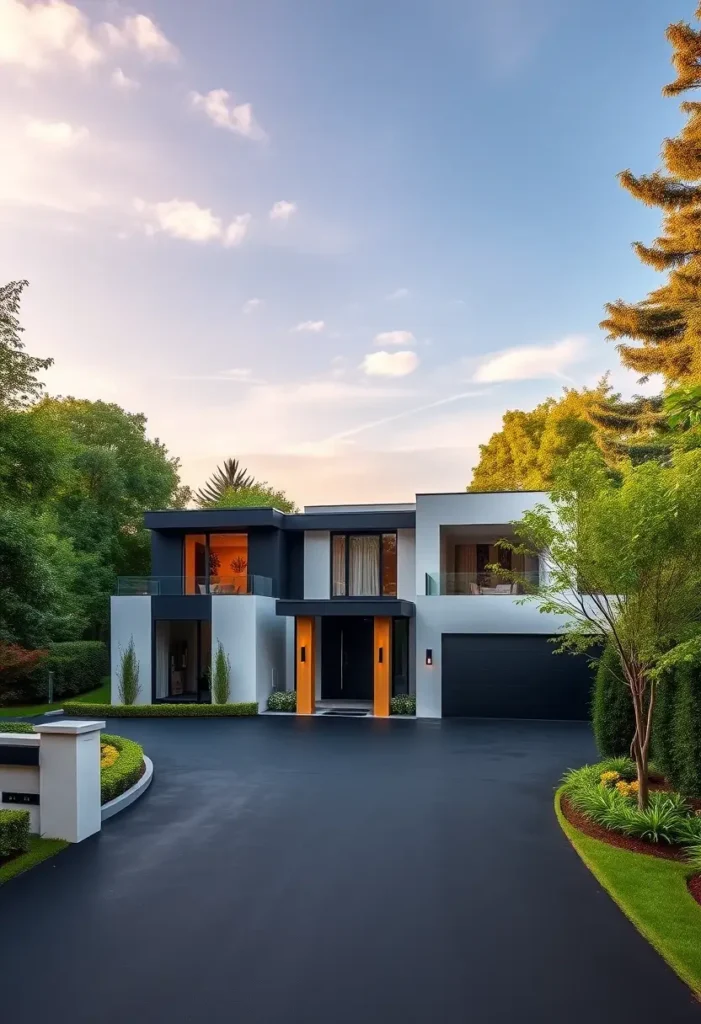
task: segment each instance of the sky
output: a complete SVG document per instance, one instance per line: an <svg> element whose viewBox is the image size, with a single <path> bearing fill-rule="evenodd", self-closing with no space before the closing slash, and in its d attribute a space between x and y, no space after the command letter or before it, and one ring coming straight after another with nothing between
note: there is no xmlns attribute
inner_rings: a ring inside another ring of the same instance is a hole
<svg viewBox="0 0 701 1024"><path fill-rule="evenodd" d="M621 189L615 175L625 167L644 174L658 167L661 142L682 125L677 101L661 98L661 87L672 78L665 28L670 21L692 20L694 0L305 0L167 0L46 2L0 1L0 280L29 279L21 313L29 352L56 360L45 376L48 393L111 401L148 417L148 430L181 459L183 481L197 487L225 457L237 457L255 476L285 490L297 503L412 501L416 492L463 490L485 443L509 408L529 409L565 387L592 385L604 374L626 395L643 391L598 327L606 301L641 299L659 278L635 259L630 242L654 238L660 219Z"/></svg>

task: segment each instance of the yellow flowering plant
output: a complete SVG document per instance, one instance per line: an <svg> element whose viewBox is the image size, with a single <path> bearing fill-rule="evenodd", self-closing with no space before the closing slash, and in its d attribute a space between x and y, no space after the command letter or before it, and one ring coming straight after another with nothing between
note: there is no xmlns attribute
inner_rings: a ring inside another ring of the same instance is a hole
<svg viewBox="0 0 701 1024"><path fill-rule="evenodd" d="M112 766L116 762L119 757L119 752L116 747L106 743L101 745L100 751L101 749L100 765L101 769L108 768Z"/></svg>

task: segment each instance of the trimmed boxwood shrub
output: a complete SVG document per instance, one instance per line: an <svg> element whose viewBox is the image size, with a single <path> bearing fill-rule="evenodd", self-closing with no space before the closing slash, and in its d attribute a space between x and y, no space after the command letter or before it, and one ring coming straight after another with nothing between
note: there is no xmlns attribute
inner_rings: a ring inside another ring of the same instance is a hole
<svg viewBox="0 0 701 1024"><path fill-rule="evenodd" d="M415 715L416 711L416 696L408 694L399 694L392 697L390 703L390 711L392 715Z"/></svg>
<svg viewBox="0 0 701 1024"><path fill-rule="evenodd" d="M120 736L101 734L101 742L114 746L119 752L119 756L113 765L101 769L100 777L101 787L101 802L104 804L120 795L135 784L142 775L143 767L143 749L138 743Z"/></svg>
<svg viewBox="0 0 701 1024"><path fill-rule="evenodd" d="M99 687L102 678L109 674L109 658L107 646L99 641L77 641L52 644L48 649L47 655L40 665L31 672L16 678L3 694L3 704L44 703L48 698L48 674L51 670L54 675L54 701L72 697Z"/></svg>
<svg viewBox="0 0 701 1024"><path fill-rule="evenodd" d="M4 858L27 852L30 847L30 816L27 810L0 810L0 858Z"/></svg>
<svg viewBox="0 0 701 1024"><path fill-rule="evenodd" d="M292 690L290 691L273 691L269 696L267 702L267 709L270 711L287 712L296 712L296 691Z"/></svg>
<svg viewBox="0 0 701 1024"><path fill-rule="evenodd" d="M622 677L619 658L615 649L607 644L600 659L594 687L592 712L593 726L597 747L602 757L615 757L628 755L635 730L634 710L630 691Z"/></svg>
<svg viewBox="0 0 701 1024"><path fill-rule="evenodd" d="M74 701L64 702L64 712L74 717L104 718L111 717L234 717L258 715L258 703L214 704L173 704L127 705L93 704Z"/></svg>
<svg viewBox="0 0 701 1024"><path fill-rule="evenodd" d="M10 733L25 734L35 732L34 728L30 723L22 722L6 721L0 718L0 733Z"/></svg>

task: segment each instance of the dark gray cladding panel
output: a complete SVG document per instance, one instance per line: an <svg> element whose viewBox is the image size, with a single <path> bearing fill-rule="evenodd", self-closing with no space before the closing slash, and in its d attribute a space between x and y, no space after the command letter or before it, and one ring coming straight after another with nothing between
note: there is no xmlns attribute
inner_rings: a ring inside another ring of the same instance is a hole
<svg viewBox="0 0 701 1024"><path fill-rule="evenodd" d="M278 600L276 606L276 614L283 616L345 616L410 618L415 616L415 605L411 602L399 599L383 598L333 598L335 599Z"/></svg>
<svg viewBox="0 0 701 1024"><path fill-rule="evenodd" d="M152 620L211 620L211 596L198 594L177 596L159 595L151 598Z"/></svg>

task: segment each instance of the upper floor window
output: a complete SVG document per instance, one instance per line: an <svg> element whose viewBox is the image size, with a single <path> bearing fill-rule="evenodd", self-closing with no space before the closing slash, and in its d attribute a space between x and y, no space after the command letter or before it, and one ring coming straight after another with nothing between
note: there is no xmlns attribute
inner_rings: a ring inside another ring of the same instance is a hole
<svg viewBox="0 0 701 1024"><path fill-rule="evenodd" d="M184 593L189 594L222 593L229 594L248 593L248 538L246 533L211 533L209 534L186 534L184 545Z"/></svg>
<svg viewBox="0 0 701 1024"><path fill-rule="evenodd" d="M379 534L333 534L332 539L332 597L397 597L397 540L396 533Z"/></svg>

